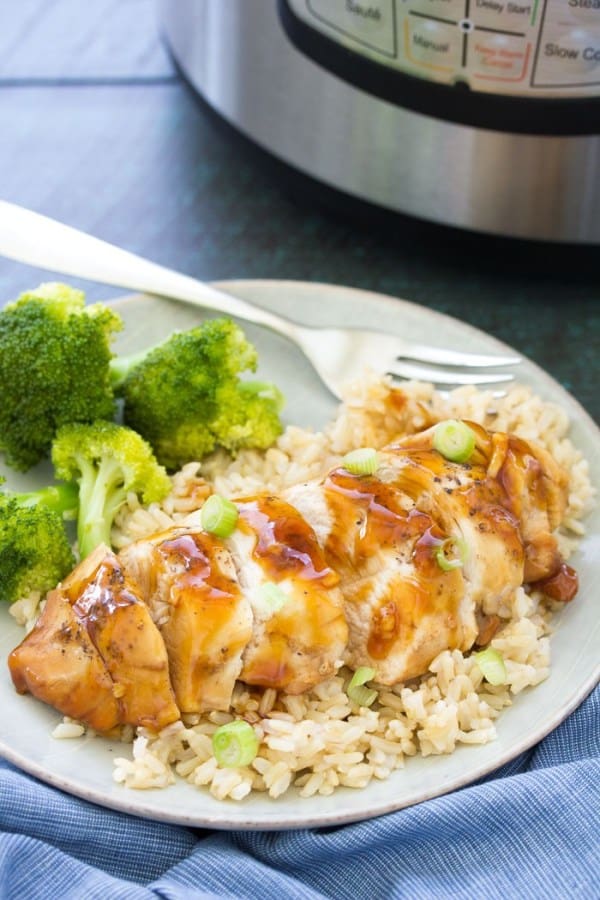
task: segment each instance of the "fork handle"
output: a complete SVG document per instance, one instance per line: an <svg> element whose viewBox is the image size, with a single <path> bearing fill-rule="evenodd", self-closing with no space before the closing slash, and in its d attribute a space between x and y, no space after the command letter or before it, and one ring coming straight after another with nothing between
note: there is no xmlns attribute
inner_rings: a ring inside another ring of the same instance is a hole
<svg viewBox="0 0 600 900"><path fill-rule="evenodd" d="M264 326L290 339L295 339L296 326L289 321L183 274L157 264L50 218L0 199L0 255L40 268L67 275L132 290L171 298L218 311L252 323Z"/></svg>

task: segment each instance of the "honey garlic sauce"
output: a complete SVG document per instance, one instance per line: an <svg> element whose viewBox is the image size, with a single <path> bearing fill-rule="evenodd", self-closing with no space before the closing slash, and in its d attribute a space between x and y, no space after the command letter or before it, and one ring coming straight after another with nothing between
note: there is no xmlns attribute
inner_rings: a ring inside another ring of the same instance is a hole
<svg viewBox="0 0 600 900"><path fill-rule="evenodd" d="M94 576L83 588L80 593L72 586L67 589L65 593L79 617L85 618L88 632L92 635L104 627L109 617L115 614L118 609L130 606L140 602L126 586L124 574L122 568L110 558L103 560L96 570Z"/></svg>
<svg viewBox="0 0 600 900"><path fill-rule="evenodd" d="M336 672L347 641L347 628L342 607L342 599L338 587L339 575L328 565L311 526L295 508L280 498L264 494L235 501L239 511L238 530L254 539L250 557L263 572L265 580L280 584L286 595L284 604L270 614L263 608L255 608L254 636L245 653L241 680L250 684L298 693L308 689Z"/></svg>
<svg viewBox="0 0 600 900"><path fill-rule="evenodd" d="M353 475L344 469L336 469L325 479L324 488L332 523L325 549L327 558L344 572L343 589L351 635L351 654L354 664L377 663L378 678L387 684L422 673L439 649L463 646L464 634L461 606L464 595L463 577L460 568L444 571L437 562L435 553L447 536L428 514L413 507L395 484L382 481L378 477Z"/></svg>
<svg viewBox="0 0 600 900"><path fill-rule="evenodd" d="M561 560L553 532L563 520L568 498L568 476L544 448L516 436L500 432L491 433L476 423L466 421L476 435L476 446L467 469L471 469L474 478L485 482L489 495L488 502L502 506L514 516L524 547L525 556L523 578L524 582L531 582L553 574ZM432 446L434 429L430 429L414 438L401 439L389 448L392 453L404 454L416 463L432 470L437 469L436 475L445 489L451 489L440 470L445 468L445 459L430 448L431 458L418 457L418 451ZM412 489L417 492L420 479L412 472ZM410 477L405 477L404 489L411 494ZM468 514L474 515L472 503ZM434 458L438 455L437 468Z"/></svg>
<svg viewBox="0 0 600 900"><path fill-rule="evenodd" d="M169 680L168 662L164 644L145 604L137 594L135 584L129 582L117 557L107 551L93 574L83 580L72 577L66 580L65 594L72 606L74 616L83 626L100 655L114 684L114 695L118 700L120 721L125 724L140 725L156 731L179 718L179 713Z"/></svg>
<svg viewBox="0 0 600 900"><path fill-rule="evenodd" d="M245 498L237 503L240 519L238 525L241 529L255 534L257 539L253 551L253 556L275 582L291 576L307 581L319 580L323 587L333 587L339 582L339 575L328 566L312 528L300 513L292 506L280 498L270 495L259 495L252 498Z"/></svg>
<svg viewBox="0 0 600 900"><path fill-rule="evenodd" d="M199 532L195 533L185 533L164 541L158 545L159 553L170 566L179 570L171 590L180 591L190 587L205 594L207 600L235 600L239 595L240 591L235 577L222 571L219 559L223 549L208 535Z"/></svg>
<svg viewBox="0 0 600 900"><path fill-rule="evenodd" d="M391 482L410 495L418 507L428 512L447 533L462 537L469 549L463 570L470 600L488 615L496 614L508 604L515 591L524 581L525 549L519 523L510 508L503 486L495 479L487 476L485 460L475 463L455 463L447 460L435 450L414 449L397 446L384 455L393 471Z"/></svg>
<svg viewBox="0 0 600 900"><path fill-rule="evenodd" d="M506 504L517 517L525 544L526 558L524 579L529 583L553 575L562 561L554 531L564 519L568 495L568 476L542 448L530 445L524 440L511 436L503 436L505 440L505 452L496 477L506 496Z"/></svg>
<svg viewBox="0 0 600 900"><path fill-rule="evenodd" d="M552 529L559 524L562 512L559 508L566 503L566 494L561 505L559 495L566 492L566 480L563 473L549 457L545 460L540 459L540 449L535 455L528 442L513 436L505 436L506 440L506 448L503 460L496 477L506 493L508 501L518 518L522 518L525 510L530 506L550 516L554 520L549 523ZM545 461L551 467L551 471L542 463Z"/></svg>
<svg viewBox="0 0 600 900"><path fill-rule="evenodd" d="M75 617L71 604L58 587L49 593L44 607L34 627L11 653L8 660L9 670L18 693L31 692L33 696L52 705L65 715L86 723L98 732L108 732L120 723L119 703L113 692L114 684L97 650L84 627Z"/></svg>
<svg viewBox="0 0 600 900"><path fill-rule="evenodd" d="M325 549L328 560L335 560L334 568L343 568L350 565L355 572L361 572L364 566L380 552L385 552L391 548L403 559L410 559L416 540L435 527L431 517L413 507L407 510L403 504L401 492L394 486L383 482L374 476L357 476L341 468L332 471L325 480L324 488L332 523ZM445 538L440 531L438 544ZM422 557L421 562L426 565L427 560Z"/></svg>
<svg viewBox="0 0 600 900"><path fill-rule="evenodd" d="M420 507L426 509L438 518L446 529L451 529L451 519L456 521L465 516L472 520L480 533L495 533L505 541L507 552L515 558L522 558L523 552L518 519L509 502L504 485L499 479L488 477L485 465L466 463L460 464L449 462L436 451L415 451L403 449L393 460L394 472L393 483L409 494Z"/></svg>
<svg viewBox="0 0 600 900"><path fill-rule="evenodd" d="M160 628L169 658L171 680L179 708L185 713L195 713L210 709L228 710L235 681L241 669L241 655L252 635L252 619L249 605L242 596L228 551L212 536L199 532L176 535L159 543L157 550L171 578L169 590L170 614Z"/></svg>

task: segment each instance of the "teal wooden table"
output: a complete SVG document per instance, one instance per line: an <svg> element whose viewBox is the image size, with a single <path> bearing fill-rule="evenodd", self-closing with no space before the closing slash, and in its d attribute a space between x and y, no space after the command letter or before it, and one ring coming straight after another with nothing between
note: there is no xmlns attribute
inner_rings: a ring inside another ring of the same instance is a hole
<svg viewBox="0 0 600 900"><path fill-rule="evenodd" d="M271 169L206 110L180 78L161 40L153 0L96 0L92 5L76 0L25 0L0 6L0 195L202 279L261 278L313 280L357 286L402 297L463 319L508 342L550 372L598 419L598 353L600 342L598 248L560 248L492 240L468 240L464 236L400 223L384 228L347 220L287 192ZM0 259L0 303L53 275ZM89 299L114 297L114 289L85 283Z"/></svg>

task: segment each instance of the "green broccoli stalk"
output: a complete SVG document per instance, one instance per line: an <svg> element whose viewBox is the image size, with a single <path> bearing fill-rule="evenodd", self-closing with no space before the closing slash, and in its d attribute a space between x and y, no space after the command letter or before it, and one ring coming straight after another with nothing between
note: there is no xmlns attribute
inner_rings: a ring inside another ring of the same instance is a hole
<svg viewBox="0 0 600 900"><path fill-rule="evenodd" d="M113 419L116 409L109 365L112 357L110 346L114 332L122 327L121 317L104 304L85 305L84 294L65 285L49 283L23 295L0 311L0 451L4 452L7 464L23 472L48 455L53 438L61 425L77 422L90 422L99 419Z"/></svg>
<svg viewBox="0 0 600 900"><path fill-rule="evenodd" d="M163 344L128 358L115 359L111 365L114 386L124 399L124 421L151 444L159 462L172 470L191 460L199 460L220 446L233 453L245 447L264 449L272 445L282 430L279 414L283 403L283 394L270 382L240 380L240 372L257 370L257 353L238 326L228 319L214 319L187 331L174 333Z"/></svg>
<svg viewBox="0 0 600 900"><path fill-rule="evenodd" d="M79 506L79 493L78 486L74 483L67 483L47 486L30 492L6 492L5 496L16 500L21 507L32 507L40 505L56 513L64 519L69 520L76 518Z"/></svg>
<svg viewBox="0 0 600 900"><path fill-rule="evenodd" d="M144 503L158 502L168 494L171 488L171 482L164 468L158 464L150 446L137 434L129 428L110 422L98 421L91 424L64 425L58 432L52 446L52 458L57 478L67 481L75 481L79 486L79 512L77 520L78 545L81 558L86 558L100 543L111 545L110 534L115 517L131 491L137 494Z"/></svg>
<svg viewBox="0 0 600 900"><path fill-rule="evenodd" d="M77 489L75 485L58 485L23 494L13 493L0 493L0 600L12 603L35 592L42 594L55 587L75 565L75 558L62 519L74 515L78 506Z"/></svg>

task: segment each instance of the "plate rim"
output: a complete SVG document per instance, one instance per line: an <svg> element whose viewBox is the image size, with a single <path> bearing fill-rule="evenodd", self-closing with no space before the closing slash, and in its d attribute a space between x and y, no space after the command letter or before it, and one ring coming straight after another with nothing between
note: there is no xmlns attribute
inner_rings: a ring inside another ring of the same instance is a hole
<svg viewBox="0 0 600 900"><path fill-rule="evenodd" d="M42 781L67 793L108 809L168 824L224 830L287 830L338 826L382 816L447 794L468 786L499 769L543 739L563 722L590 694L600 679L600 659L586 679L570 692L553 715L534 732L513 743L490 763L485 761L474 768L470 766L463 776L454 776L451 785L422 790L417 798L393 800L378 804L367 812L354 810L335 812L335 795L331 798L333 809L327 812L302 813L301 808L307 799L298 800L298 813L294 818L278 813L278 799L272 800L273 815L261 813L259 818L243 814L243 803L223 800L223 814L200 810L196 813L158 808L142 798L150 794L162 797L169 796L169 788L138 792L116 786L124 795L109 794L48 770L41 764L16 751L0 737L0 755L11 764ZM600 445L600 428L580 402L546 371L519 351L478 327L448 314L405 299L367 289L324 282L287 279L229 279L211 282L212 286L225 291L248 288L266 291L292 289L307 292L333 291L342 294L350 294L387 305L394 313L403 307L408 308L418 317L425 316L467 331L474 339L482 339L502 352L520 355L526 365L553 395L552 400L571 409L584 422ZM169 299L140 293L126 293L102 302L117 306L148 297L152 299ZM365 789L347 789L363 797ZM458 748L469 752L473 747ZM228 816L234 809L237 815ZM446 759L444 755L432 759Z"/></svg>

